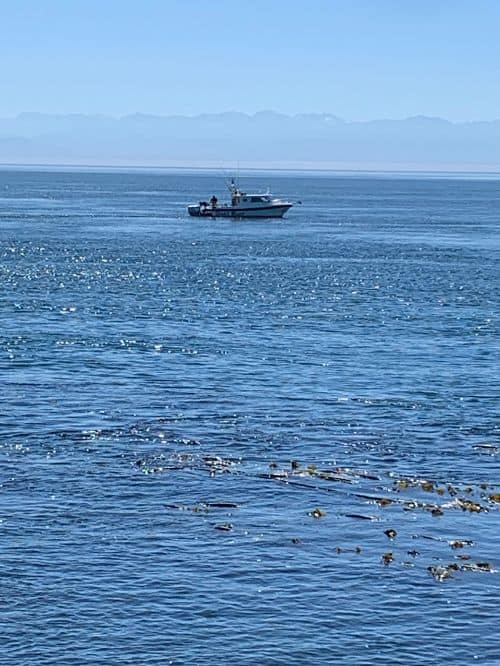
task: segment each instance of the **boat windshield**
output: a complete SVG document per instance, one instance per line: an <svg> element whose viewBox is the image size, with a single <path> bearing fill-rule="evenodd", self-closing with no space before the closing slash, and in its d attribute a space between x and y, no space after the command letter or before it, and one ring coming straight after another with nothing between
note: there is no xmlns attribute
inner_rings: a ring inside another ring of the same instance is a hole
<svg viewBox="0 0 500 666"><path fill-rule="evenodd" d="M256 203L266 203L270 201L270 200L269 196L265 195L254 195L249 197L249 201Z"/></svg>

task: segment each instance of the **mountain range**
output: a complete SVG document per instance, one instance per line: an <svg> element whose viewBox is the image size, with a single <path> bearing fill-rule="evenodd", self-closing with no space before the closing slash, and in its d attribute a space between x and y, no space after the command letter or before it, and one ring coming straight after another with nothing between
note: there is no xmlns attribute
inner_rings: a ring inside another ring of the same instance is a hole
<svg viewBox="0 0 500 666"><path fill-rule="evenodd" d="M437 117L417 116L399 120L346 121L332 114L309 114L287 115L270 111L263 111L251 115L237 112L183 116L179 115L161 116L138 113L117 118L103 115L23 113L11 118L0 118L0 164L45 164L119 166L191 166L234 167L238 162L241 167L373 169L398 169L500 171L500 120L454 123Z"/></svg>

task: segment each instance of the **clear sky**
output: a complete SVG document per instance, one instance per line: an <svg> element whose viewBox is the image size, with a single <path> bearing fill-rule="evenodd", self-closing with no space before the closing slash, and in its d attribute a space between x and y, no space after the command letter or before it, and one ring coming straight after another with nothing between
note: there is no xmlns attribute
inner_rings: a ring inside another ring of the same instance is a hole
<svg viewBox="0 0 500 666"><path fill-rule="evenodd" d="M500 118L500 0L2 0L0 7L0 116L11 116L23 111L100 113L118 116L138 112L160 114L192 114L233 110L248 112L269 109L288 113L329 112L347 119L399 118L420 114L440 116L455 121Z"/></svg>

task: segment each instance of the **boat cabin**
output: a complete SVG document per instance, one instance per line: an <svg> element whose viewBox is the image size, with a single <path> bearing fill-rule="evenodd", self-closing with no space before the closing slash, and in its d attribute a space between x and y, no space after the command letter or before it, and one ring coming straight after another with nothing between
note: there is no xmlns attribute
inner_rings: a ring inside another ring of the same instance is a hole
<svg viewBox="0 0 500 666"><path fill-rule="evenodd" d="M272 196L268 193L264 193L248 194L240 190L232 180L229 185L229 189L231 193L231 203L232 207L244 204L246 206L260 206L272 203Z"/></svg>

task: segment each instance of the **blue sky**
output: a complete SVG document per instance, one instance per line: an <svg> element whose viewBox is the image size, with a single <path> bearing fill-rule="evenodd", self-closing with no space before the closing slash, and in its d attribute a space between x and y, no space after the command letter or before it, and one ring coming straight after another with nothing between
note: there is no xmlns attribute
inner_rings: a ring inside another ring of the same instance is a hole
<svg viewBox="0 0 500 666"><path fill-rule="evenodd" d="M347 119L399 118L420 114L439 116L456 121L500 118L500 2L496 0L146 0L3 0L0 11L0 116L11 116L23 111L101 113L117 116L137 112L160 114L192 114L233 110L254 112L265 108L288 113L329 112Z"/></svg>

